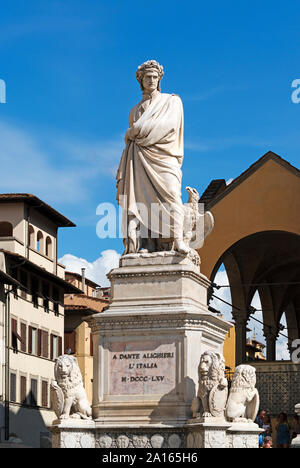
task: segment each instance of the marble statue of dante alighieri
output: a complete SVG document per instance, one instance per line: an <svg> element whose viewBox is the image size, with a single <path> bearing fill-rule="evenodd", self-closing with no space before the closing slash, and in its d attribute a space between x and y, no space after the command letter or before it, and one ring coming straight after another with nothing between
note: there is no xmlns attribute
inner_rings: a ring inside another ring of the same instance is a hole
<svg viewBox="0 0 300 468"><path fill-rule="evenodd" d="M181 188L182 174L181 169L183 158L183 108L181 100L177 95L161 93L160 82L164 74L163 67L157 62L152 60L144 63L137 68L136 77L140 84L143 94L142 100L130 111L129 120L129 128L126 133L125 139L126 147L123 152L119 168L117 173L118 203L123 207L123 230L125 250L124 254L141 251L152 252L156 250L155 238L168 237L172 242L172 248L186 255L190 250L183 241L183 231L184 209L181 197ZM140 239L136 232L142 227L146 230L147 234L143 235L144 239ZM141 205L147 207L146 211L140 208ZM124 223L124 213L127 217Z"/></svg>

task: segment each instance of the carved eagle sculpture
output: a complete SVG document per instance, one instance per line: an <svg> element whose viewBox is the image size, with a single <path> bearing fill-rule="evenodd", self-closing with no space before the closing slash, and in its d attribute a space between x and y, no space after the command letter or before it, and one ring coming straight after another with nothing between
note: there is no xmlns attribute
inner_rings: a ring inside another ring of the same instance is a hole
<svg viewBox="0 0 300 468"><path fill-rule="evenodd" d="M189 195L188 202L184 206L185 209L184 214L184 242L189 246L194 249L198 249L202 247L205 239L212 232L214 225L214 218L211 212L202 210L202 205L199 205L199 195L198 191L194 188L187 186L186 189Z"/></svg>

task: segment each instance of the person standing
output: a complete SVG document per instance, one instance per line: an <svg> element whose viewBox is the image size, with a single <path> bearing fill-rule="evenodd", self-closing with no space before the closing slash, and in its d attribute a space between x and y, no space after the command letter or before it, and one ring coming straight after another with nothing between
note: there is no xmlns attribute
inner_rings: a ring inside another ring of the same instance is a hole
<svg viewBox="0 0 300 468"><path fill-rule="evenodd" d="M263 420L263 425L262 427L265 431L263 435L264 439L267 437L272 437L272 428L271 419L269 415L267 414L265 414Z"/></svg>
<svg viewBox="0 0 300 468"><path fill-rule="evenodd" d="M287 414L283 412L279 415L278 423L276 427L277 432L276 441L276 447L279 448L289 448L290 442L290 427L288 423Z"/></svg>

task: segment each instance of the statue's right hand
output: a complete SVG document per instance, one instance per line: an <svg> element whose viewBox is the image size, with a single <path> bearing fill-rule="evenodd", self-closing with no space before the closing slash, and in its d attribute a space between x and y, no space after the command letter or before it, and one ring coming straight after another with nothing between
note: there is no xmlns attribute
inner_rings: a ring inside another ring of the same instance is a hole
<svg viewBox="0 0 300 468"><path fill-rule="evenodd" d="M130 141L134 139L133 138L131 131L132 127L128 129L125 135L125 143L128 144L129 139Z"/></svg>

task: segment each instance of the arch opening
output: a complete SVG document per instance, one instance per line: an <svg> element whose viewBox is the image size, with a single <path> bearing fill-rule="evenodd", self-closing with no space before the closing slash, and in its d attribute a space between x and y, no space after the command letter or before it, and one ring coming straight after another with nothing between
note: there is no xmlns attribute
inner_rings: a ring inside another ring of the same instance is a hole
<svg viewBox="0 0 300 468"><path fill-rule="evenodd" d="M220 258L214 268L211 277L213 281L223 263L226 270L231 293L233 317L237 329L236 352L236 364L244 363L247 358L246 352L249 335L247 328L251 324L252 337L255 330L257 340L266 346L265 352L268 362L288 357L288 349L280 337L278 342L281 318L286 315L286 332L290 340L300 338L300 235L283 231L266 231L250 235L240 240L229 248ZM254 318L258 318L262 323L252 324Z"/></svg>
<svg viewBox="0 0 300 468"><path fill-rule="evenodd" d="M13 225L9 222L3 221L5 222L0 222L0 237L12 237L13 235Z"/></svg>

